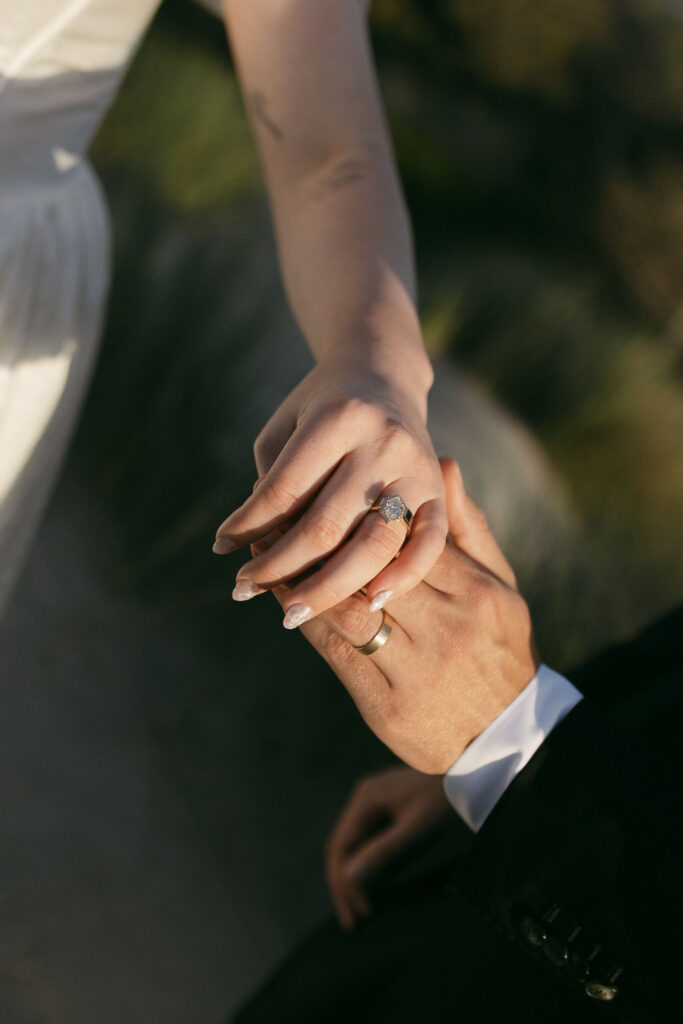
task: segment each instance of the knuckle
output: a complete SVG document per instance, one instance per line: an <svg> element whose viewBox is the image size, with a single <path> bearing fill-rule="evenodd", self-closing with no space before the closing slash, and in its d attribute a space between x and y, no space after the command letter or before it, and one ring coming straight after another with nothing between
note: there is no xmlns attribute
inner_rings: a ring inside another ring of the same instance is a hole
<svg viewBox="0 0 683 1024"><path fill-rule="evenodd" d="M357 423L361 417L365 418L369 405L365 400L357 396L349 395L339 395L329 402L325 409L325 417L329 424L336 428L342 429L353 423Z"/></svg>
<svg viewBox="0 0 683 1024"><path fill-rule="evenodd" d="M289 511L298 499L294 489L287 484L284 480L276 478L275 480L265 482L260 489L260 495L268 507L277 515L281 515Z"/></svg>
<svg viewBox="0 0 683 1024"><path fill-rule="evenodd" d="M391 417L385 417L379 427L381 430L381 439L378 444L378 453L381 455L404 453L407 447L412 447L412 437L403 425L397 420Z"/></svg>
<svg viewBox="0 0 683 1024"><path fill-rule="evenodd" d="M367 552L372 558L386 564L394 557L400 546L400 540L396 531L383 522L379 516L375 515L361 535L360 540Z"/></svg>
<svg viewBox="0 0 683 1024"><path fill-rule="evenodd" d="M347 418L355 418L359 416L366 417L376 415L376 407L374 403L359 395L353 394L346 394L339 397L336 406L337 410Z"/></svg>
<svg viewBox="0 0 683 1024"><path fill-rule="evenodd" d="M492 610L496 607L499 594L499 586L493 577L481 572L472 577L468 590L468 597L471 605L478 614L482 614Z"/></svg>
<svg viewBox="0 0 683 1024"><path fill-rule="evenodd" d="M337 547L344 538L344 526L332 517L323 515L315 515L302 524L302 531L305 537L317 548L321 548L326 551Z"/></svg>
<svg viewBox="0 0 683 1024"><path fill-rule="evenodd" d="M403 423L399 420L391 416L387 416L384 421L384 435L388 443L395 445L402 446L406 444L412 445L413 440L412 436Z"/></svg>
<svg viewBox="0 0 683 1024"><path fill-rule="evenodd" d="M334 632L330 632L325 639L323 646L324 654L326 660L335 665L345 665L351 660L355 652L353 647L341 636Z"/></svg>
<svg viewBox="0 0 683 1024"><path fill-rule="evenodd" d="M363 599L355 599L347 601L335 612L339 627L345 635L356 636L360 636L367 631L368 627L369 614L367 602Z"/></svg>
<svg viewBox="0 0 683 1024"><path fill-rule="evenodd" d="M316 607L323 609L334 608L349 597L349 591L340 588L341 581L337 581L336 577L333 575L329 577L323 577L318 583L315 589L314 600Z"/></svg>

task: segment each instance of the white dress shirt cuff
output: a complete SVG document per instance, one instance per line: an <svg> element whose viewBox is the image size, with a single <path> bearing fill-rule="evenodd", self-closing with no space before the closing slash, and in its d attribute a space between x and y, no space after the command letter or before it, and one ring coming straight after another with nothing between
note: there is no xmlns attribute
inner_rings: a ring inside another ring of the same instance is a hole
<svg viewBox="0 0 683 1024"><path fill-rule="evenodd" d="M444 786L447 797L459 815L475 832L479 830L490 812L518 773L522 770L552 730L581 699L582 695L567 679L542 664L532 680L507 708L468 746L444 777Z"/></svg>

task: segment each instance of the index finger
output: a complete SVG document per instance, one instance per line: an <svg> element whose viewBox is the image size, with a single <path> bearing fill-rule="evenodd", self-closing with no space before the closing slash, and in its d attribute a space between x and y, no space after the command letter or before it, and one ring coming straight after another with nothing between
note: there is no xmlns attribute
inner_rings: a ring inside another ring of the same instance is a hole
<svg viewBox="0 0 683 1024"><path fill-rule="evenodd" d="M346 447L337 443L337 439L326 439L318 424L312 423L298 427L289 439L268 472L261 479L259 485L238 509L231 513L218 529L216 539L230 539L238 546L243 546L259 538L304 509L338 466L347 451Z"/></svg>

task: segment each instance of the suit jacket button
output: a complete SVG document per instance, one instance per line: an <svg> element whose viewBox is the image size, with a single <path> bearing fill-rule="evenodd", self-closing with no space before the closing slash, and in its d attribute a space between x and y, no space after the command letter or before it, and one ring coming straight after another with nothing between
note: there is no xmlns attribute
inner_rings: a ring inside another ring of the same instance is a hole
<svg viewBox="0 0 683 1024"><path fill-rule="evenodd" d="M594 999L602 1001L611 1001L616 997L618 990L613 986L597 981L586 982L584 990L588 996Z"/></svg>
<svg viewBox="0 0 683 1024"><path fill-rule="evenodd" d="M569 957L569 951L566 943L558 937L550 934L545 940L543 946L543 952L550 963L556 966L563 966L567 961Z"/></svg>
<svg viewBox="0 0 683 1024"><path fill-rule="evenodd" d="M546 933L542 924L536 919L527 915L520 919L519 924L519 930L528 943L538 947L542 946L546 938Z"/></svg>

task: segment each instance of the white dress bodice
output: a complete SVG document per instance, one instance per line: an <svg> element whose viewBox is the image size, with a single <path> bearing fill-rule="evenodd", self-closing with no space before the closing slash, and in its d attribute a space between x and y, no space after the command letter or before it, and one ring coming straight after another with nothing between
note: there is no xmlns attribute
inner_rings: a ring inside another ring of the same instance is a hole
<svg viewBox="0 0 683 1024"><path fill-rule="evenodd" d="M134 51L160 0L0 0L0 606L5 600L46 501L80 405L96 351L109 280L109 224L101 191L87 160L87 147L112 101Z"/></svg>
<svg viewBox="0 0 683 1024"><path fill-rule="evenodd" d="M158 0L0 0L0 192L4 198L22 198L33 190L48 188L61 181L83 160L91 140L114 97L135 48L158 5Z"/></svg>

